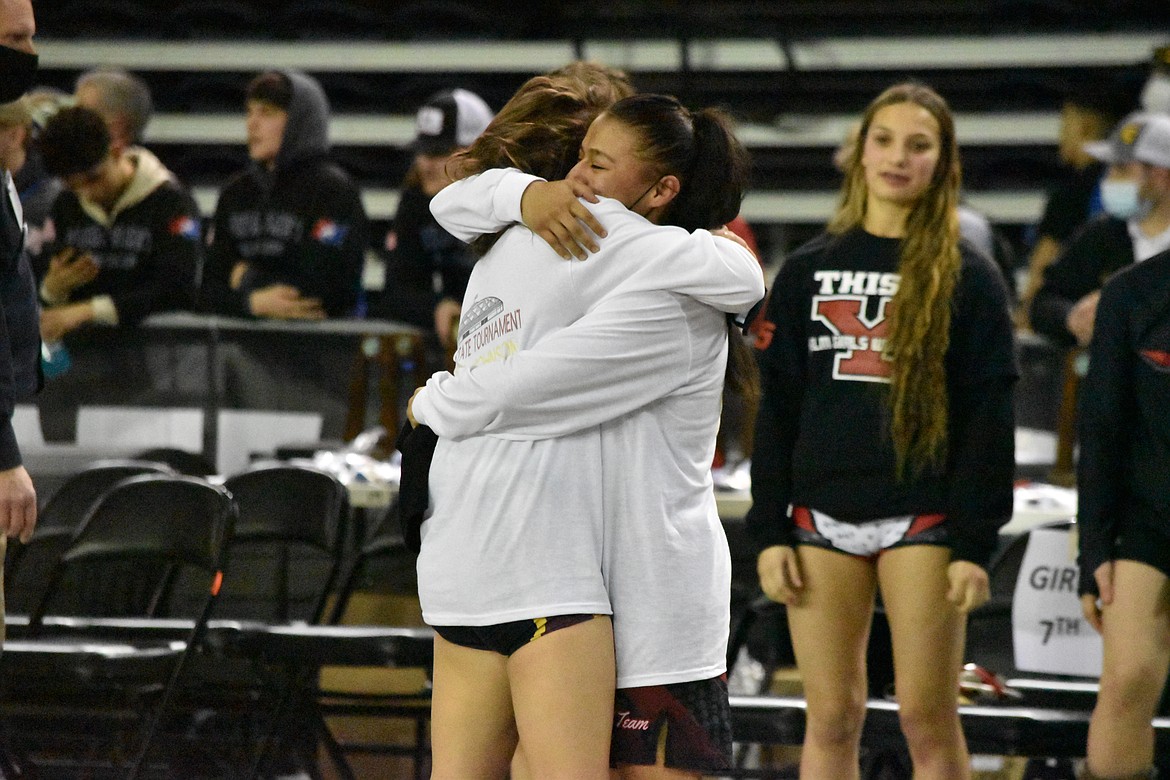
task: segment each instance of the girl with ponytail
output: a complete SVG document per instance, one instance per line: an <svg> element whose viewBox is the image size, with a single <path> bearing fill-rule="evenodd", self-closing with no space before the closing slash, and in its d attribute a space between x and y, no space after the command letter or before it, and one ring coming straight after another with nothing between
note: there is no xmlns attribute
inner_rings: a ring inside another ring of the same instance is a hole
<svg viewBox="0 0 1170 780"><path fill-rule="evenodd" d="M731 734L725 671L730 609L730 555L715 503L711 472L729 349L744 346L742 333L728 339L727 314L743 314L763 297L763 276L756 258L722 225L737 214L749 165L724 116L711 110L693 114L672 98L643 94L607 106L569 148L536 130L567 114L560 101L546 102L543 115L504 109L458 164L478 173L436 194L431 207L438 222L455 236L490 246L471 274L453 373L436 373L411 401L408 414L440 437L429 472L432 511L423 526L418 578L424 617L436 630L433 740L435 777L503 777L514 746L532 775L608 779L611 762L623 777L698 777L730 766ZM548 234L567 258L575 234L597 248L586 262L568 262L542 240ZM550 157L577 163L559 172L529 164ZM750 393L754 362L734 363ZM533 215L551 204L552 217L531 228ZM588 194L592 204L572 196L575 189Z"/></svg>
<svg viewBox="0 0 1170 780"><path fill-rule="evenodd" d="M867 687L864 659L876 592L879 588L891 629L896 693L916 778L968 778L969 760L956 709L956 680L961 666L967 613L988 599L987 565L1000 527L1011 517L1014 450L1012 389L1016 374L1007 292L992 262L960 241L957 214L960 166L952 116L944 99L923 84L905 83L888 88L866 108L857 142L847 159L839 205L825 232L791 255L777 277L766 317L777 327L760 361L763 391L754 439L750 528L762 548L757 566L765 594L788 605L788 620L809 703L801 778L856 778Z"/></svg>

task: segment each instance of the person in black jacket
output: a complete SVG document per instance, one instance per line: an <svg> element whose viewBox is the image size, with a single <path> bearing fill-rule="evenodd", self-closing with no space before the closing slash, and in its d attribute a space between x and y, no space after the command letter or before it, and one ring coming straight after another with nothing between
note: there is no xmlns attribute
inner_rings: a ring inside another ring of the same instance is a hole
<svg viewBox="0 0 1170 780"><path fill-rule="evenodd" d="M467 147L481 134L494 115L483 100L468 90L451 88L430 96L416 114L416 135L412 147L414 160L402 184L400 200L392 229L386 238L386 280L382 294L371 314L416 325L434 332L440 346L450 350L453 336L452 324L458 322L464 294L476 257L469 247L439 226L429 210L431 198L452 181L446 167L454 154Z"/></svg>
<svg viewBox="0 0 1170 780"><path fill-rule="evenodd" d="M1090 724L1085 778L1147 778L1154 755L1154 735L1151 724L1170 666L1170 647L1164 639L1170 632L1170 414L1170 252L1164 252L1115 275L1102 289L1090 351L1089 369L1080 394L1078 489L1079 562L1083 612L1104 638L1104 658L1098 698Z"/></svg>
<svg viewBox="0 0 1170 780"><path fill-rule="evenodd" d="M757 564L764 594L787 605L788 621L807 699L807 728L801 762L801 778L856 777L867 690L865 660L876 589L880 588L892 635L896 693L916 779L969 778L969 760L956 709L956 681L962 661L966 613L988 599L987 567L1000 527L1012 516L1014 460L1013 386L1016 376L1009 299L1001 274L988 258L960 241L957 213L960 171L952 117L945 101L926 86L911 83L892 86L870 104L847 165L840 205L826 232L789 256L774 282L766 317L776 327L760 359L762 390L751 469L753 503L747 526L762 548Z"/></svg>
<svg viewBox="0 0 1170 780"><path fill-rule="evenodd" d="M12 422L16 403L34 394L40 386L40 348L34 278L23 248L23 217L19 199L10 173L5 169L0 173L6 197L0 207L0 576L8 537L18 537L25 542L32 535L37 519L37 499L32 481L23 463ZM32 40L36 28L30 0L0 0L0 103L17 99L31 86L36 73L37 59ZM0 642L4 635L2 575L0 577Z"/></svg>
<svg viewBox="0 0 1170 780"><path fill-rule="evenodd" d="M40 269L41 335L57 357L62 343L72 359L67 370L55 359L49 367L64 372L52 377L38 403L46 439L72 439L79 403L130 403L142 401L152 388L143 348L131 330L150 314L190 308L194 303L197 275L202 256L200 216L194 199L152 153L139 147L124 149L113 144L105 119L96 111L78 106L60 110L46 125L38 141L47 172L64 180L65 188L53 204L52 215L55 237L44 254L48 264Z"/></svg>
<svg viewBox="0 0 1170 780"><path fill-rule="evenodd" d="M1056 178L1047 189L1043 211L1035 230L1036 235L1028 257L1027 277L1021 291L1021 323L1026 323L1031 301L1042 283L1044 270L1055 261L1081 226L1102 211L1100 184L1105 168L1104 162L1090 151L1109 134L1128 109L1115 83L1087 81L1073 88L1065 97L1061 105L1058 147L1060 166Z"/></svg>
<svg viewBox="0 0 1170 780"><path fill-rule="evenodd" d="M40 292L46 307L42 317L42 334L51 343L85 325L134 325L153 312L189 308L194 301L195 279L201 260L201 233L197 206L189 193L153 155L142 149L120 154L113 145L103 117L91 109L76 107L60 110L47 124L39 142L47 172L62 178L67 188L56 199L52 212L55 237L48 266L44 269Z"/></svg>
<svg viewBox="0 0 1170 780"><path fill-rule="evenodd" d="M216 313L274 319L320 319L352 316L357 303L368 228L359 190L349 175L327 157L329 108L325 93L314 79L298 71L267 72L252 80L247 93L247 140L252 165L229 180L222 191L215 213L202 287L206 305Z"/></svg>
<svg viewBox="0 0 1170 780"><path fill-rule="evenodd" d="M1087 345L1090 341L1101 285L1113 273L1170 247L1170 189L1164 182L1170 174L1170 160L1148 154L1157 144L1147 144L1146 160L1139 159L1138 152L1147 133L1164 134L1170 118L1152 114L1131 114L1115 130L1107 143L1089 145L1089 152L1110 165L1102 184L1102 199L1107 213L1092 220L1076 234L1063 254L1044 273L1044 281L1031 304L1031 322L1034 330L1062 346Z"/></svg>
<svg viewBox="0 0 1170 780"><path fill-rule="evenodd" d="M247 90L247 144L251 165L228 181L220 195L212 226L202 290L203 305L215 313L248 318L309 321L356 316L368 232L367 221L357 185L343 169L328 158L329 104L319 82L298 71L270 71L253 78ZM226 405L244 408L320 412L323 437L340 438L346 414L347 379L353 354L343 354L335 345L305 337L287 338L270 332L242 335L224 351Z"/></svg>

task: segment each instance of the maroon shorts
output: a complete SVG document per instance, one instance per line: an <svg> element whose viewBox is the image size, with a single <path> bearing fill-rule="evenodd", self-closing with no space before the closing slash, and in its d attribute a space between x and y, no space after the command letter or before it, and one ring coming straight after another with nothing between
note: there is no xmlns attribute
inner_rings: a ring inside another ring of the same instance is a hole
<svg viewBox="0 0 1170 780"><path fill-rule="evenodd" d="M726 675L705 680L653 686L618 689L615 698L615 718L611 748L611 765L658 765L661 757L663 766L680 770L707 773L725 770L732 765L732 737Z"/></svg>

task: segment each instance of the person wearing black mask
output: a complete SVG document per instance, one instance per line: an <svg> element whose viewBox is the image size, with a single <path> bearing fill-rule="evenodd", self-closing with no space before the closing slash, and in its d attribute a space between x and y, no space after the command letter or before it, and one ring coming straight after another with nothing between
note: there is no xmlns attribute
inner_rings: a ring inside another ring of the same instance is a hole
<svg viewBox="0 0 1170 780"><path fill-rule="evenodd" d="M29 539L35 526L37 505L33 482L23 465L12 422L15 404L38 390L41 383L40 366L40 342L34 276L22 250L24 238L23 213L10 173L4 169L2 176L6 197L0 209L0 562L7 536ZM36 75L38 60L32 40L36 28L30 0L0 0L0 103L14 101L30 88ZM0 640L3 636L2 590L0 591Z"/></svg>

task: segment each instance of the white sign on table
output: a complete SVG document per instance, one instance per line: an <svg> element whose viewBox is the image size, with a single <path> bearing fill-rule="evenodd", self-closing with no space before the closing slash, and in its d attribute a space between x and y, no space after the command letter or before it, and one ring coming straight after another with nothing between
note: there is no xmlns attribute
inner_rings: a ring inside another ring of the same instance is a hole
<svg viewBox="0 0 1170 780"><path fill-rule="evenodd" d="M1075 559L1075 534L1067 530L1039 528L1031 531L1018 576L1013 598L1012 617L1014 658L1017 670L1040 673L1100 677L1102 664L1102 639L1083 616L1077 592L1079 575Z"/></svg>

